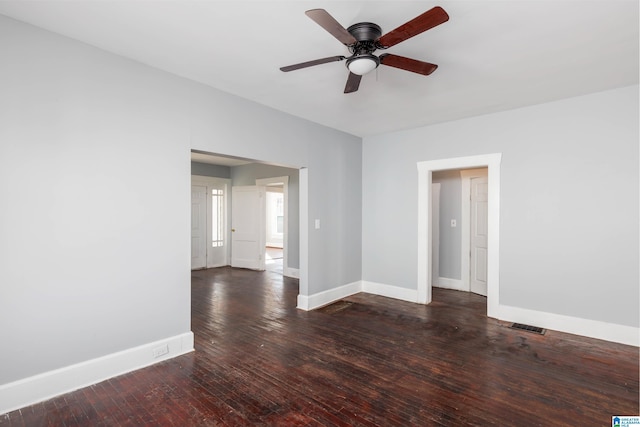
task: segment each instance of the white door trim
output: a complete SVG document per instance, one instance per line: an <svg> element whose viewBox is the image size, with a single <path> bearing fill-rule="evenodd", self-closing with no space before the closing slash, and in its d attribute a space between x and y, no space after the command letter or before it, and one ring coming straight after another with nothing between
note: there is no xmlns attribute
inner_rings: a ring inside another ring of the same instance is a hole
<svg viewBox="0 0 640 427"><path fill-rule="evenodd" d="M309 249L309 200L308 189L309 185L308 168L304 167L299 169L299 237L300 241L299 246L299 293L297 299L297 308L304 310L309 310L308 300L309 298Z"/></svg>
<svg viewBox="0 0 640 427"><path fill-rule="evenodd" d="M230 208L231 206L230 199L231 179L197 175L191 175L191 185L198 185L207 187L207 237L208 241L207 248L207 253L209 252L210 244L210 240L212 235L211 224L211 202L210 197L211 191L211 187L223 184L225 187L223 198L225 206L225 226L223 227L224 231L224 256L223 265L229 265L231 247L229 237L230 220L229 220L231 213ZM211 264L209 255L207 254L206 268L219 267L219 265Z"/></svg>
<svg viewBox="0 0 640 427"><path fill-rule="evenodd" d="M432 276L433 286L440 286L439 269L439 238L440 232L439 228L440 216L439 212L440 206L440 199L441 183L432 183L432 214L433 212L432 223L436 225L433 229L432 238Z"/></svg>
<svg viewBox="0 0 640 427"><path fill-rule="evenodd" d="M428 161L418 162L418 265L417 302L427 304L431 302L432 294L432 232L432 172L442 170L480 168L487 167L489 192L488 207L488 240L487 283L488 287L487 304L487 315L491 317L498 317L499 295L499 233L500 193L500 175L501 153Z"/></svg>
<svg viewBox="0 0 640 427"><path fill-rule="evenodd" d="M461 245L461 274L462 286L466 291L470 291L470 262L471 218L470 214L471 208L470 198L471 194L471 179L474 178L487 176L487 168L476 169L460 170L462 188L461 195L462 199L461 202L461 234L462 238Z"/></svg>
<svg viewBox="0 0 640 427"><path fill-rule="evenodd" d="M288 238L289 234L288 221L289 214L288 207L288 190L289 176L256 179L256 185L268 187L268 186L276 184L282 184L283 190L284 214L284 225L283 248L283 272L285 276L291 276L288 266Z"/></svg>

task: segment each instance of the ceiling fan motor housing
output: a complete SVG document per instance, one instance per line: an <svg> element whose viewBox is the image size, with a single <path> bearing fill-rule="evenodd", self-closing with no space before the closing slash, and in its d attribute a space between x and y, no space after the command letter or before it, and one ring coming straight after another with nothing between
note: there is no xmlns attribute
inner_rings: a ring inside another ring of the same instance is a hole
<svg viewBox="0 0 640 427"><path fill-rule="evenodd" d="M371 54L380 47L375 43L380 37L382 33L381 27L374 23L366 22L361 22L350 26L347 30L356 40L357 42L349 47L352 53L356 55L365 54Z"/></svg>
<svg viewBox="0 0 640 427"><path fill-rule="evenodd" d="M358 42L365 41L375 41L381 36L382 32L381 27L374 23L367 22L355 23L346 29Z"/></svg>

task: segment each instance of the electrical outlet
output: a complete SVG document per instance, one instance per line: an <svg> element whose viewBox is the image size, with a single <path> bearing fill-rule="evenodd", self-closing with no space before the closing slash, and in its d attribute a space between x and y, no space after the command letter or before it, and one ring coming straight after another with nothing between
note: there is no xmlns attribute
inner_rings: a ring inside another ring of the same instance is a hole
<svg viewBox="0 0 640 427"><path fill-rule="evenodd" d="M167 344L166 344L162 346L154 349L153 352L153 357L156 358L157 358L166 354L169 353L169 349Z"/></svg>

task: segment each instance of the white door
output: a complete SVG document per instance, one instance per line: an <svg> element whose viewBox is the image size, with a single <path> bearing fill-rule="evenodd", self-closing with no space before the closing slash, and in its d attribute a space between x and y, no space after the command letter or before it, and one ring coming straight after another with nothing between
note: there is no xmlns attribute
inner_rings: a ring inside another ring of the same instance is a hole
<svg viewBox="0 0 640 427"><path fill-rule="evenodd" d="M200 269L206 267L207 257L206 243L207 239L207 188L204 186L192 185L192 192L191 225L192 229L191 234L191 256L192 260L191 269Z"/></svg>
<svg viewBox="0 0 640 427"><path fill-rule="evenodd" d="M487 295L487 244L488 204L488 181L487 177L479 177L475 178L471 178L471 217L470 278L470 291L485 296Z"/></svg>
<svg viewBox="0 0 640 427"><path fill-rule="evenodd" d="M206 187L209 193L208 214L209 231L208 235L207 264L207 268L213 268L227 265L226 246L227 246L226 237L226 184L222 182L213 182Z"/></svg>
<svg viewBox="0 0 640 427"><path fill-rule="evenodd" d="M233 186L232 191L232 204L231 263L232 267L247 268L261 270L265 269L264 255L265 251L265 228L266 224L265 203L265 186Z"/></svg>

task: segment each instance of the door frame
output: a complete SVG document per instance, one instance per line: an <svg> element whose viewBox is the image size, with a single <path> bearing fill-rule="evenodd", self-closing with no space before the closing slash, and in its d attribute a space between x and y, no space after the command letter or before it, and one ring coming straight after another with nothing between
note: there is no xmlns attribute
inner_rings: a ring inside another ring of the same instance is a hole
<svg viewBox="0 0 640 427"><path fill-rule="evenodd" d="M441 183L432 183L432 224L437 225L433 228L432 237L432 274L431 272L433 286L439 286L439 255L440 251L439 249L440 223L440 201Z"/></svg>
<svg viewBox="0 0 640 427"><path fill-rule="evenodd" d="M211 223L211 209L210 190L212 186L216 185L224 184L225 188L223 196L223 202L225 205L225 223L223 228L224 232L224 240L225 244L223 253L224 255L223 266L230 264L230 252L231 248L229 236L230 220L231 211L230 210L231 205L230 201L231 179L197 175L191 175L191 185L205 186L207 189L207 196L206 200L207 206L206 212L207 230L207 245L206 268L218 267L210 262L209 251L212 236Z"/></svg>
<svg viewBox="0 0 640 427"><path fill-rule="evenodd" d="M282 176L278 177L256 179L256 185L268 187L272 185L282 185L283 191L284 213L284 222L283 245L283 275L290 277L297 277L291 273L288 264L288 245L289 227L288 223L289 211L288 192L289 180L289 176Z"/></svg>
<svg viewBox="0 0 640 427"><path fill-rule="evenodd" d="M486 167L488 172L488 248L487 271L487 315L491 317L497 317L499 305L499 244L500 182L500 168L502 153L501 153L418 162L418 258L417 303L428 304L432 301L432 242L433 238L432 221L432 172L443 170L469 169Z"/></svg>
<svg viewBox="0 0 640 427"><path fill-rule="evenodd" d="M461 277L463 289L470 292L470 279L471 267L470 262L471 240L471 205L470 201L471 193L471 178L488 177L488 172L487 168L478 168L476 169L468 169L460 171L461 181L461 234L462 238L461 245Z"/></svg>

